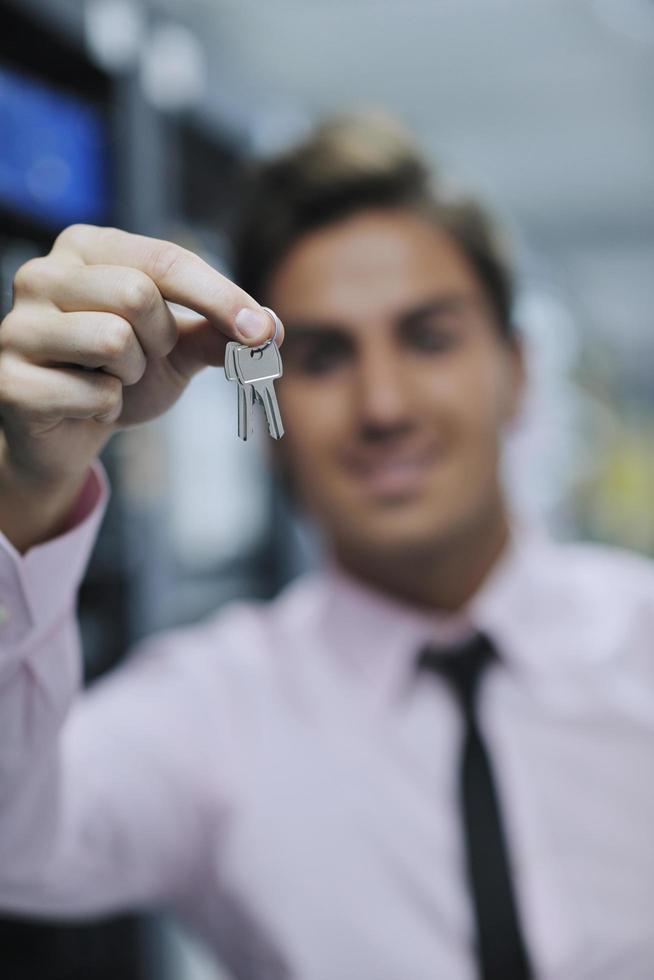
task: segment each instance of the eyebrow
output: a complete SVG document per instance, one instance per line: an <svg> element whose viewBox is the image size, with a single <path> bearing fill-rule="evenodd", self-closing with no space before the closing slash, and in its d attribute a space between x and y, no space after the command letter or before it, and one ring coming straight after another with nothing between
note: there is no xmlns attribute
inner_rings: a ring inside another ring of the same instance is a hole
<svg viewBox="0 0 654 980"><path fill-rule="evenodd" d="M428 316L435 314L450 312L465 305L473 300L473 295L465 293L450 293L436 297L421 304L403 313L397 318L397 322L401 325L409 325L415 321L423 319Z"/></svg>
<svg viewBox="0 0 654 980"><path fill-rule="evenodd" d="M472 294L462 293L457 292L440 295L424 302L417 306L401 312L395 318L395 324L401 327L409 326L413 323L433 314L449 312L475 299ZM299 319L295 321L291 320L285 323L286 339L303 340L333 338L339 337L347 331L345 325L338 322L303 319Z"/></svg>

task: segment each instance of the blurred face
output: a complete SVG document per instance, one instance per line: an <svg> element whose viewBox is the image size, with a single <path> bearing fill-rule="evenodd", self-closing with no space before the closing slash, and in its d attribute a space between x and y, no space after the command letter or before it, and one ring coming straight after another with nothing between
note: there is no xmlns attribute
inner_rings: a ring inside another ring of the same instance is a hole
<svg viewBox="0 0 654 980"><path fill-rule="evenodd" d="M515 412L522 379L518 351L501 338L480 282L453 239L424 219L404 210L369 210L307 234L285 256L271 278L265 299L285 322L284 377L276 387L287 434L278 448L299 498L320 523L339 555L364 555L368 561L409 560L453 541L462 545L488 522L504 519L498 480L500 432Z"/></svg>

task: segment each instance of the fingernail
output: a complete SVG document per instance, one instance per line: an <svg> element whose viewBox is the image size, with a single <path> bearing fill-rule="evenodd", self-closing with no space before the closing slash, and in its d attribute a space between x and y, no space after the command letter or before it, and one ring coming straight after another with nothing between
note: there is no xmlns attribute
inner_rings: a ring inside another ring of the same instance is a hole
<svg viewBox="0 0 654 980"><path fill-rule="evenodd" d="M266 339L270 335L271 329L271 319L268 314L261 310L257 311L249 308L244 308L240 310L235 319L236 325L241 335L247 340Z"/></svg>

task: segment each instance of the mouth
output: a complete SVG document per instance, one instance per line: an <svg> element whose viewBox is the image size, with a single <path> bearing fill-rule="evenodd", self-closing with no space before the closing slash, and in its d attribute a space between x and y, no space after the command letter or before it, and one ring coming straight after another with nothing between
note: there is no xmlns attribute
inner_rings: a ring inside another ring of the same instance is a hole
<svg viewBox="0 0 654 980"><path fill-rule="evenodd" d="M442 449L430 444L429 447L377 450L373 453L353 453L345 459L345 466L349 476L354 479L367 496L379 499L404 499L417 496L424 491L429 476L443 455Z"/></svg>

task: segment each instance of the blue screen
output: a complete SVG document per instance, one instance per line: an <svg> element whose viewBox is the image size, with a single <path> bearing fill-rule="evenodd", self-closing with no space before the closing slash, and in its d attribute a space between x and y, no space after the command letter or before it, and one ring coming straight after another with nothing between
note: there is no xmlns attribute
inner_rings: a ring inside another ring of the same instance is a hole
<svg viewBox="0 0 654 980"><path fill-rule="evenodd" d="M101 223L109 217L108 169L106 155L106 134L100 112L82 99L59 91L41 82L0 66L0 205L12 212L29 216L49 226L64 226L73 222Z"/></svg>

